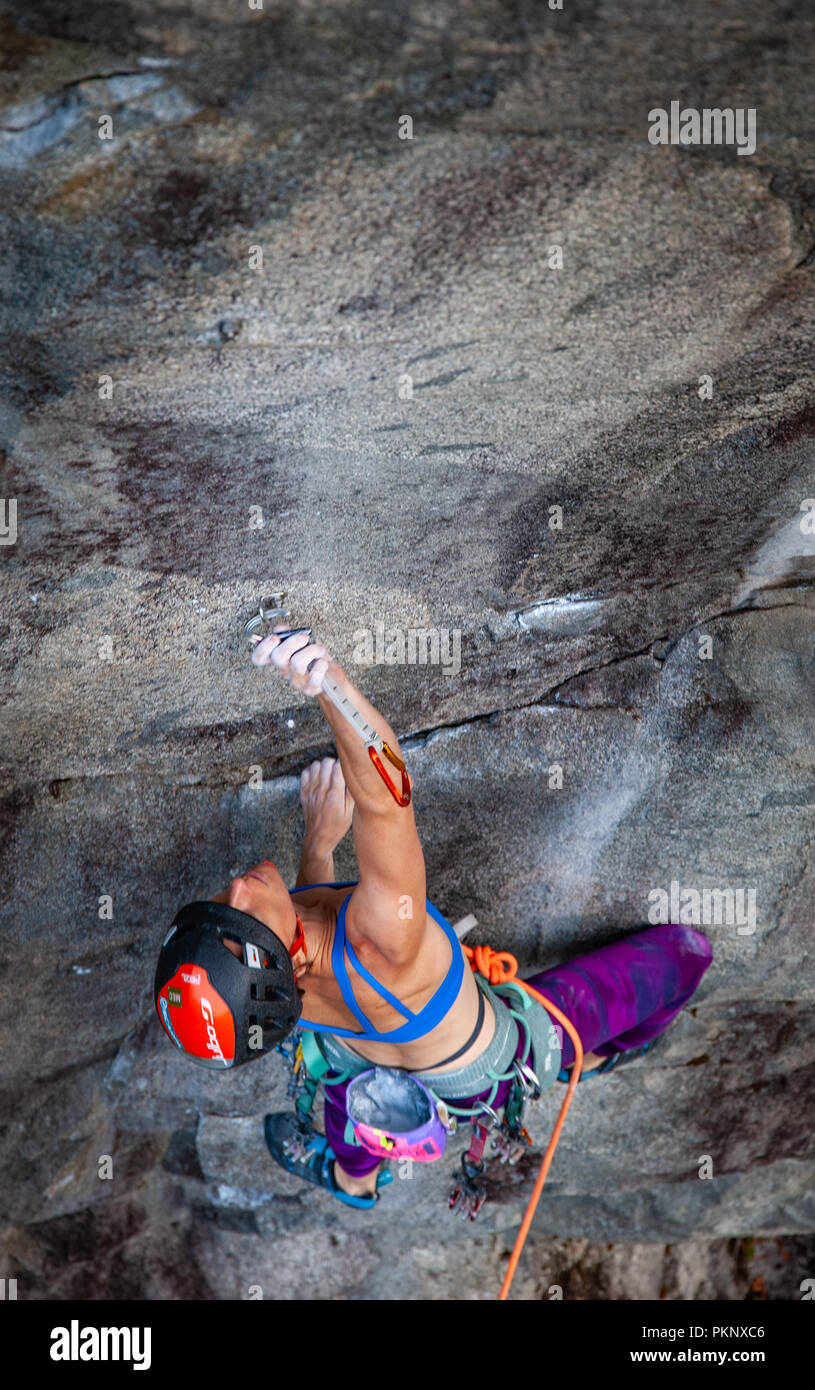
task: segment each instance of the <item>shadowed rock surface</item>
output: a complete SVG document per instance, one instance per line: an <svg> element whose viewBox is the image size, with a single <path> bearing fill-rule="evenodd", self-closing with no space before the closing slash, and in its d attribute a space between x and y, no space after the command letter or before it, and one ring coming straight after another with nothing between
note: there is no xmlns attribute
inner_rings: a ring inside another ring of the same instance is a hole
<svg viewBox="0 0 815 1390"><path fill-rule="evenodd" d="M241 628L262 595L282 593L299 625L309 623L399 732L408 755L432 898L451 920L475 913L475 939L516 953L522 971L540 970L646 924L655 888L754 892L755 920L703 922L715 958L691 1006L640 1062L578 1088L513 1288L513 1297L794 1299L815 1270L813 926L815 797L815 425L813 346L812 17L782 3L688 3L679 15L638 0L484 3L266 3L263 12L202 0L195 8L9 1L0 17L0 494L17 502L17 541L1 546L3 1037L2 1268L26 1298L245 1298L259 1284L266 1298L493 1299L538 1167L493 1170L491 1198L474 1228L444 1211L461 1136L444 1162L391 1184L374 1213L356 1213L275 1168L262 1141L262 1114L287 1107L285 1064L276 1057L222 1078L201 1073L166 1046L150 1007L156 950L175 911L269 854L293 884L302 830L297 774L332 745L318 708L248 662ZM648 111L671 103L757 110L757 150L650 145ZM355 634L376 627L460 632L461 664L354 664ZM563 1097L557 1086L533 1110L530 1128L539 1155ZM356 876L351 840L337 854L339 876Z"/></svg>

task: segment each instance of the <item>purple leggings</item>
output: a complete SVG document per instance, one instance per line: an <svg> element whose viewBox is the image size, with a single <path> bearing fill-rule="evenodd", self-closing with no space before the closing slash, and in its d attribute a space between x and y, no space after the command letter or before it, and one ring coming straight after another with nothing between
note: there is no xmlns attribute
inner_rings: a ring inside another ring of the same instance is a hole
<svg viewBox="0 0 815 1390"><path fill-rule="evenodd" d="M662 1034L692 996L712 959L712 946L705 935L686 925L662 924L636 932L615 943L577 957L565 964L529 977L526 981L550 999L577 1029L584 1051L604 1056L640 1047ZM363 1147L345 1143L346 1116L345 1097L348 1082L325 1086L325 1135L343 1170L357 1178L372 1172L380 1162ZM573 1042L560 1024L552 1018L562 1040L562 1068L574 1062ZM490 1096L490 1086L478 1095L452 1102L457 1107L466 1108ZM492 1108L500 1109L509 1094L511 1081L501 1082ZM516 1056L523 1051L524 1039L520 1036Z"/></svg>

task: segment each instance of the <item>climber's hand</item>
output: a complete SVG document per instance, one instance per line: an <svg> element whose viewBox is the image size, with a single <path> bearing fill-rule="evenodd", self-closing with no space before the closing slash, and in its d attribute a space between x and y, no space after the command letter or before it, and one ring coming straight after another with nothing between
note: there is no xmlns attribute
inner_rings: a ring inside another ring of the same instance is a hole
<svg viewBox="0 0 815 1390"><path fill-rule="evenodd" d="M340 760L327 757L313 762L301 772L300 793L305 822L304 857L307 850L318 860L330 857L351 826L355 804L346 786Z"/></svg>
<svg viewBox="0 0 815 1390"><path fill-rule="evenodd" d="M250 657L255 665L274 665L291 686L307 696L315 696L320 693L323 678L327 671L331 658L326 648L320 643L312 642L306 633L299 633L281 641L276 632L288 630L283 626L278 626L275 631L255 646Z"/></svg>

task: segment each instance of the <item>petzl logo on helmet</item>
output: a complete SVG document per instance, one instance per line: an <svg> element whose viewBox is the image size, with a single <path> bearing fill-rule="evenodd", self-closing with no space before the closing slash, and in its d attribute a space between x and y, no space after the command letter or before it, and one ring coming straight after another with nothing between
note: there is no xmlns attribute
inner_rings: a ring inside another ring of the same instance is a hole
<svg viewBox="0 0 815 1390"><path fill-rule="evenodd" d="M214 1025L214 1016L210 1002L202 996L201 999L201 1011L205 1021L208 1038L207 1049L212 1052L225 1064L225 1059L219 1043Z"/></svg>

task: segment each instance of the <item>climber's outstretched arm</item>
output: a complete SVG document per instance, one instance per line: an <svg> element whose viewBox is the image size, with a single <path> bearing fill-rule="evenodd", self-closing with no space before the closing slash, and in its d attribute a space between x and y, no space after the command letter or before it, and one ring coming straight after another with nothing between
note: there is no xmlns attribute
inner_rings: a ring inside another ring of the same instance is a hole
<svg viewBox="0 0 815 1390"><path fill-rule="evenodd" d="M358 953L366 948L396 967L408 964L418 953L426 928L426 889L425 866L412 806L399 807L374 766L360 737L320 687L326 671L398 757L399 747L394 731L350 681L322 644L312 642L302 633L281 642L273 635L258 644L253 653L254 664L273 664L294 688L317 699L333 731L346 785L356 805L352 823L360 877L346 912L347 936Z"/></svg>

